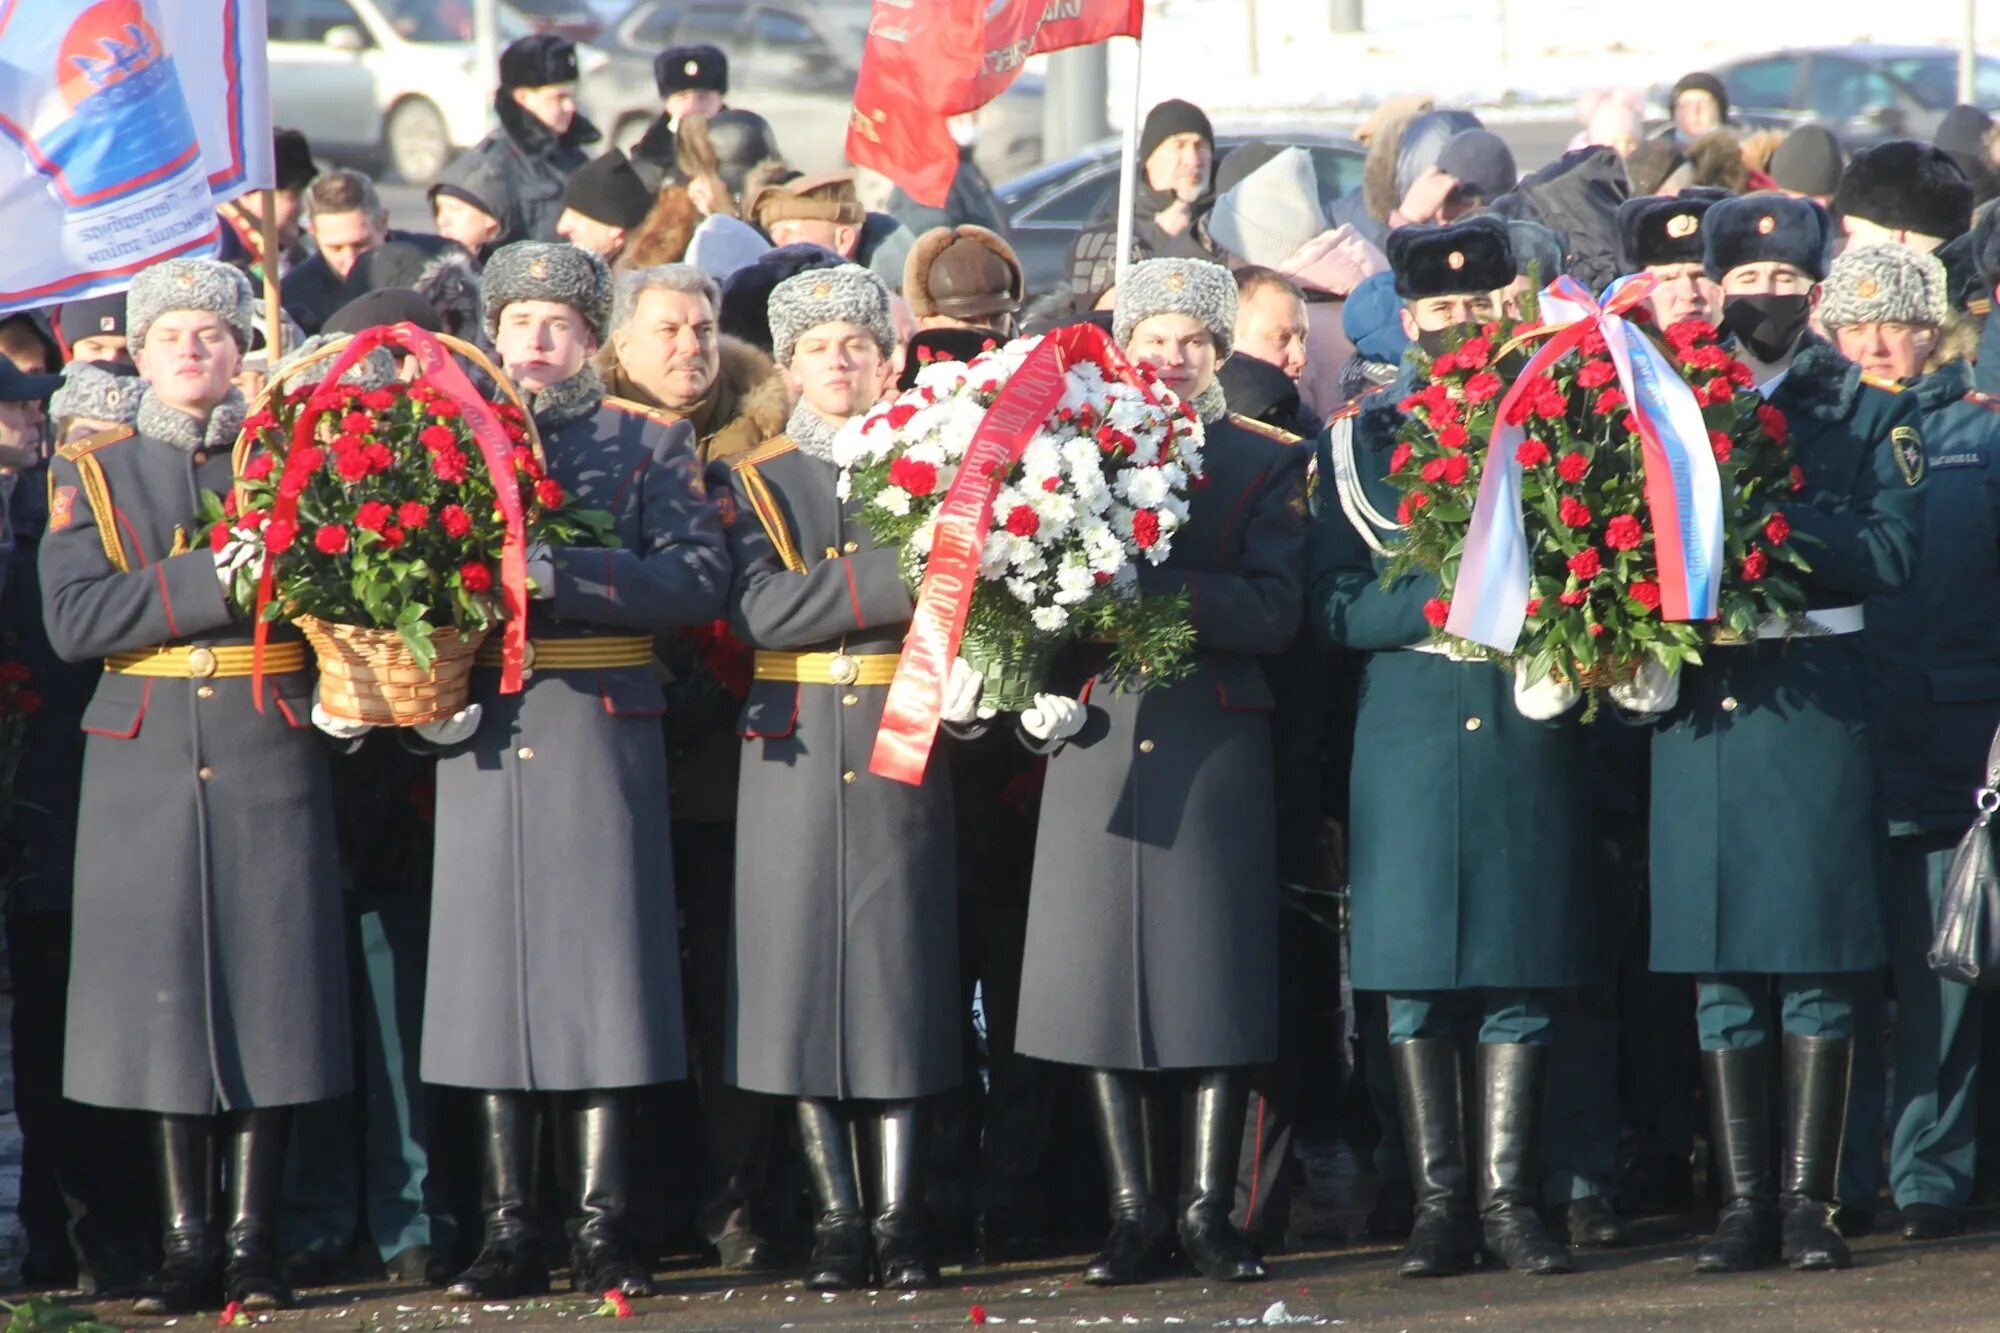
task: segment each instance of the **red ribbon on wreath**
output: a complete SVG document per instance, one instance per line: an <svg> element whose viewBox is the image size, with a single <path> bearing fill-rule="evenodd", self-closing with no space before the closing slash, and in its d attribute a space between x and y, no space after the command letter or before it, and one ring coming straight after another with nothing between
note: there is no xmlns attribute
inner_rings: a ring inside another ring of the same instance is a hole
<svg viewBox="0 0 2000 1333"><path fill-rule="evenodd" d="M393 346L413 355L422 375L460 409L474 436L491 479L505 527L501 559L500 589L503 607L501 693L520 692L527 645L526 546L525 511L512 460L512 446L492 406L476 390L447 348L431 332L405 322L366 330L352 338L324 376L295 423L272 507L271 521L296 521L299 488L284 485L301 472L296 463L301 451L312 444L320 419L345 403L338 387L343 375L376 347ZM258 711L265 709L262 685L269 626L265 613L273 596L274 570L268 549L261 564L254 617L252 689Z"/></svg>

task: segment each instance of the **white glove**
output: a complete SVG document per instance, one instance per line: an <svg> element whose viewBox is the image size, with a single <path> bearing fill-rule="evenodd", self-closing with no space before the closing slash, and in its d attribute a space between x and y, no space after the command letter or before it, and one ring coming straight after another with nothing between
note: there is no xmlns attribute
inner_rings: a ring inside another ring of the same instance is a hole
<svg viewBox="0 0 2000 1333"><path fill-rule="evenodd" d="M1678 702L1679 680L1678 671L1669 671L1662 663L1649 658L1641 664L1632 683L1610 686L1607 692L1615 705L1622 710L1638 715L1654 715L1670 711Z"/></svg>
<svg viewBox="0 0 2000 1333"><path fill-rule="evenodd" d="M943 721L959 725L970 724L976 720L995 716L996 711L990 707L979 707L979 700L983 684L983 675L973 669L963 657L955 658L946 683L941 717Z"/></svg>
<svg viewBox="0 0 2000 1333"><path fill-rule="evenodd" d="M316 699L311 711L311 719L314 726L335 740L348 741L356 739L375 729L373 724L336 718L327 713Z"/></svg>
<svg viewBox="0 0 2000 1333"><path fill-rule="evenodd" d="M254 531L239 528L232 529L230 538L220 550L215 553L215 567L218 581L226 596L232 592L238 574L258 560L262 552L261 540Z"/></svg>
<svg viewBox="0 0 2000 1333"><path fill-rule="evenodd" d="M1020 724L1024 732L1036 740L1045 743L1068 740L1082 729L1086 714L1085 706L1077 699L1057 694L1036 694L1033 707L1019 713Z"/></svg>
<svg viewBox="0 0 2000 1333"><path fill-rule="evenodd" d="M1581 698L1581 690L1572 683L1550 674L1534 681L1527 680L1525 663L1517 663L1515 670L1514 697L1516 708L1524 717L1537 721L1552 720L1572 708Z"/></svg>
<svg viewBox="0 0 2000 1333"><path fill-rule="evenodd" d="M413 730L418 737L440 747L454 746L470 738L478 728L483 710L479 703L471 703L448 718L414 725Z"/></svg>
<svg viewBox="0 0 2000 1333"><path fill-rule="evenodd" d="M532 600L545 600L553 598L555 591L554 582L555 576L553 551L545 542L535 542L525 552L527 578L533 586L530 595Z"/></svg>

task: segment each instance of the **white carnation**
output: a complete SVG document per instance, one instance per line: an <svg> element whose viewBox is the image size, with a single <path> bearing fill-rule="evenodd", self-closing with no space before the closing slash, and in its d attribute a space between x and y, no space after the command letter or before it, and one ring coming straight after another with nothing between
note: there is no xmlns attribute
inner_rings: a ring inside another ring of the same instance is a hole
<svg viewBox="0 0 2000 1333"><path fill-rule="evenodd" d="M1128 468L1119 475L1117 493L1129 503L1140 508L1154 508L1161 504L1168 495L1168 484L1160 469L1152 467Z"/></svg>
<svg viewBox="0 0 2000 1333"><path fill-rule="evenodd" d="M897 486L886 486L874 496L873 502L876 506L893 515L906 517L910 512L910 494Z"/></svg>
<svg viewBox="0 0 2000 1333"><path fill-rule="evenodd" d="M1032 611L1030 617L1036 628L1046 633L1057 633L1068 627L1069 613L1060 606L1039 606Z"/></svg>

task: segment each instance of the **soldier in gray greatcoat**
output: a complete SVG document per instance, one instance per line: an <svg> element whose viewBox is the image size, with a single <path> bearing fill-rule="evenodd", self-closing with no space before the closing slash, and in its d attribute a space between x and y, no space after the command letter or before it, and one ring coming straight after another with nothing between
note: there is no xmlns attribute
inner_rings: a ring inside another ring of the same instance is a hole
<svg viewBox="0 0 2000 1333"><path fill-rule="evenodd" d="M934 756L921 785L906 785L868 772L889 682L914 604L893 547L878 546L858 517L859 501L838 499L830 442L841 424L874 403L895 337L886 287L863 267L847 265L799 274L777 285L769 302L776 357L803 395L784 433L740 460L712 466L713 490L726 497L735 578L730 610L734 632L759 652L738 731L747 743L738 791L742 809L784 812L782 836L758 820L740 822L727 1076L740 1087L794 1098L816 1204L815 1243L805 1283L816 1290L861 1286L878 1267L882 1286L918 1287L937 1281L922 1235L925 1108L918 1100L955 1086L960 1074L954 836L948 767ZM853 1152L856 1131L877 1141L873 1251Z"/></svg>
<svg viewBox="0 0 2000 1333"><path fill-rule="evenodd" d="M143 1313L184 1313L225 1299L263 1310L291 1303L279 1265L275 1219L290 1106L345 1094L351 1079L344 945L331 796L323 744L311 731L312 684L302 643L281 631L268 652L262 711L251 696L251 619L227 598L226 582L251 553L239 543L188 550L203 492L226 492L244 403L230 385L251 334L252 291L240 272L207 260L175 260L143 271L128 294L129 332L147 387L133 423L64 444L50 466L50 514L39 557L45 621L53 648L65 660L105 659L105 671L81 720L87 735L77 856L64 1093L75 1101L154 1112L166 1227L164 1264L138 1305ZM230 1175L225 1244L211 1222L212 1139L218 1139Z"/></svg>
<svg viewBox="0 0 2000 1333"><path fill-rule="evenodd" d="M480 1091L485 1232L481 1252L448 1290L453 1300L502 1300L548 1287L529 1191L536 1150L536 1093L562 1093L574 1136L571 1287L580 1291L652 1295L650 1269L627 1241L632 1088L685 1078L679 947L667 812L668 773L657 730L665 699L651 664L653 636L718 618L729 578L721 523L700 482L691 427L669 427L607 403L590 359L606 334L612 292L603 261L569 245L522 241L498 252L483 273L484 320L504 363L531 406L552 480L583 506L612 513L619 547L530 551L530 668L520 693L500 694L496 635L474 674L472 704L428 738L444 747L437 774L437 847L422 1069L426 1081Z"/></svg>
<svg viewBox="0 0 2000 1333"><path fill-rule="evenodd" d="M1277 875L1270 689L1257 658L1286 651L1297 632L1302 611L1307 453L1293 436L1228 413L1214 371L1233 346L1237 291L1227 270L1203 260L1157 259L1134 265L1119 288L1113 328L1121 344L1197 410L1205 427L1205 480L1164 564L1140 569L1140 588L1150 593L1186 593L1198 642L1194 675L1169 686L1122 693L1100 680L1105 650L1080 644L1056 675L1088 708L1080 730L1050 761L1042 803L1028 921L1017 1046L1026 1055L1087 1067L1114 1220L1105 1248L1085 1269L1086 1282L1140 1281L1158 1267L1173 1229L1145 1169L1146 1071L1181 1071L1187 1088L1178 1233L1185 1257L1216 1280L1254 1280L1265 1270L1231 1220L1250 1066L1273 1059L1277 1049Z"/></svg>

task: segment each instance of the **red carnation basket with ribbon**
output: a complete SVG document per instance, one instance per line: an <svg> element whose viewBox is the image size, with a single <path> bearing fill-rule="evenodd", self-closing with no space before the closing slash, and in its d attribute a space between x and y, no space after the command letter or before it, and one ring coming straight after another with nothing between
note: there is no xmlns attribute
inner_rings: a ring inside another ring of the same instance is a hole
<svg viewBox="0 0 2000 1333"><path fill-rule="evenodd" d="M219 553L240 552L229 595L255 614L253 674L259 709L263 707L262 675L270 625L281 618L300 627L319 659L321 708L336 719L405 727L448 717L465 706L474 658L489 633L500 633L501 691L520 691L526 654L526 553L529 542L611 544L608 516L576 509L546 472L541 443L525 404L506 376L473 345L404 324L376 328L326 346L280 371L257 401L233 450L235 485L229 497L207 501L208 540ZM415 379L365 389L341 378L377 347L401 351L415 362ZM507 401L488 402L452 354L462 356L499 386ZM283 382L324 364L318 383L286 392Z"/></svg>

